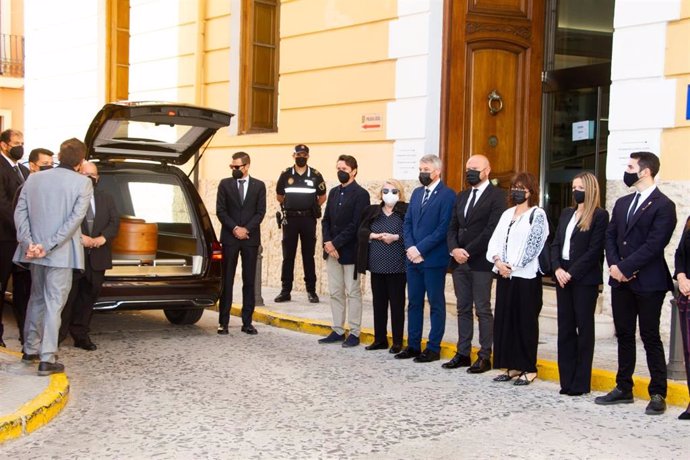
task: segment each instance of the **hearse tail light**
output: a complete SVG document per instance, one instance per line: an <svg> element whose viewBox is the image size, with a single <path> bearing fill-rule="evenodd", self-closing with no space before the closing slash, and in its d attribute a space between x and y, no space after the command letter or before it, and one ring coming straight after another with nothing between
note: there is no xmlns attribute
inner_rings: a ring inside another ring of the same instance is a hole
<svg viewBox="0 0 690 460"><path fill-rule="evenodd" d="M212 245L212 251L211 260L218 261L222 261L223 257L221 244L217 242L213 242Z"/></svg>

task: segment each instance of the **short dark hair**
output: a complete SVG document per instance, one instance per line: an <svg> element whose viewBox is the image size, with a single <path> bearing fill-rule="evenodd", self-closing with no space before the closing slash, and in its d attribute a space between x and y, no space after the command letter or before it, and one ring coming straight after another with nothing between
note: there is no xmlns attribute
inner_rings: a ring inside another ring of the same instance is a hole
<svg viewBox="0 0 690 460"><path fill-rule="evenodd" d="M241 159L244 165L252 163L251 162L250 156L246 152L240 151L233 153L232 158L234 160Z"/></svg>
<svg viewBox="0 0 690 460"><path fill-rule="evenodd" d="M528 205L531 207L537 205L539 201L539 185L535 176L528 172L517 172L511 179L511 188L518 187L525 188L530 194L528 201ZM510 205L517 205L512 200L511 194L509 194Z"/></svg>
<svg viewBox="0 0 690 460"><path fill-rule="evenodd" d="M81 162L85 159L86 151L86 147L83 142L76 138L72 138L63 142L60 146L59 157L60 163L73 168L81 164Z"/></svg>
<svg viewBox="0 0 690 460"><path fill-rule="evenodd" d="M640 170L641 171L644 169L649 169L653 178L656 176L660 168L660 161L657 155L653 153L644 151L637 152L633 152L629 155L631 159L637 159Z"/></svg>
<svg viewBox="0 0 690 460"><path fill-rule="evenodd" d="M21 135L23 134L19 131L14 129L9 129L2 131L0 134L0 141L9 144L10 140L13 135Z"/></svg>
<svg viewBox="0 0 690 460"><path fill-rule="evenodd" d="M340 155L338 158L337 162L343 161L348 166L353 170L358 168L358 166L356 158L350 155Z"/></svg>
<svg viewBox="0 0 690 460"><path fill-rule="evenodd" d="M39 159L39 155L46 155L51 157L55 156L53 152L47 149L43 148L36 148L31 151L29 155L28 161L32 163L36 163Z"/></svg>

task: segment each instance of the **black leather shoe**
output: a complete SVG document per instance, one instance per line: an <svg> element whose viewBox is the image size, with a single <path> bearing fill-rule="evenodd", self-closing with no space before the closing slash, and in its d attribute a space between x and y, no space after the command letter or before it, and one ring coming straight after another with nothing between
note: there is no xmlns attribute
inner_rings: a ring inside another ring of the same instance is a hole
<svg viewBox="0 0 690 460"><path fill-rule="evenodd" d="M22 362L26 364L32 364L38 362L39 362L39 355L37 354L29 354L23 353L22 356Z"/></svg>
<svg viewBox="0 0 690 460"><path fill-rule="evenodd" d="M252 335L257 335L258 333L257 329L252 325L251 324L249 325L243 326L241 327L241 331L247 334Z"/></svg>
<svg viewBox="0 0 690 460"><path fill-rule="evenodd" d="M394 356L395 359L408 359L417 357L422 353L418 350L412 349L408 347L407 347L399 353Z"/></svg>
<svg viewBox="0 0 690 460"><path fill-rule="evenodd" d="M316 292L307 292L308 300L311 303L318 303L321 301L316 293Z"/></svg>
<svg viewBox="0 0 690 460"><path fill-rule="evenodd" d="M467 369L467 373L473 374L477 374L486 372L491 369L491 361L488 359L479 358Z"/></svg>
<svg viewBox="0 0 690 460"><path fill-rule="evenodd" d="M2 338L0 338L0 347L6 348L6 345Z"/></svg>
<svg viewBox="0 0 690 460"><path fill-rule="evenodd" d="M398 344L393 344L389 350L389 353L393 354L397 354L401 352L402 350L402 345Z"/></svg>
<svg viewBox="0 0 690 460"><path fill-rule="evenodd" d="M633 396L631 391L625 392L622 391L616 387L606 395L595 398L595 404L602 405L625 404L634 402Z"/></svg>
<svg viewBox="0 0 690 460"><path fill-rule="evenodd" d="M452 369L469 366L471 365L471 360L469 356L466 356L456 353L454 357L449 361L443 364L442 363L442 367L448 369Z"/></svg>
<svg viewBox="0 0 690 460"><path fill-rule="evenodd" d="M345 342L345 334L339 334L334 331L333 331L326 337L318 340L318 343L325 344L341 342Z"/></svg>
<svg viewBox="0 0 690 460"><path fill-rule="evenodd" d="M665 399L663 396L656 394L651 395L649 404L646 406L645 414L650 415L659 415L663 414L666 410L666 404Z"/></svg>
<svg viewBox="0 0 690 460"><path fill-rule="evenodd" d="M75 339L74 342L74 347L83 349L87 351L94 351L98 348L97 347L87 336L87 338L81 339Z"/></svg>
<svg viewBox="0 0 690 460"><path fill-rule="evenodd" d="M388 349L388 345L389 346L387 341L382 341L380 342L375 342L365 347L365 350L383 350Z"/></svg>
<svg viewBox="0 0 690 460"><path fill-rule="evenodd" d="M61 363L40 362L38 368L38 376L47 376L53 374L60 373L64 372L64 365L60 364Z"/></svg>
<svg viewBox="0 0 690 460"><path fill-rule="evenodd" d="M220 325L217 330L217 333L220 335L229 335L228 326L226 326Z"/></svg>
<svg viewBox="0 0 690 460"><path fill-rule="evenodd" d="M688 411L683 411L678 417L679 420L690 420L690 412Z"/></svg>
<svg viewBox="0 0 690 460"><path fill-rule="evenodd" d="M291 296L289 292L280 292L278 296L275 297L274 301L278 303L290 301L291 300Z"/></svg>
<svg viewBox="0 0 690 460"><path fill-rule="evenodd" d="M419 356L415 357L413 361L417 363L427 363L440 360L440 353L438 352L427 349L425 349Z"/></svg>

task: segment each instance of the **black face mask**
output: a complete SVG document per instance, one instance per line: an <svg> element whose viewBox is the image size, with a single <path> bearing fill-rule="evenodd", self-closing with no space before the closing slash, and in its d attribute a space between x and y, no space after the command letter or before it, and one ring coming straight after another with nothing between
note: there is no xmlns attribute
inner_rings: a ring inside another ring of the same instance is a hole
<svg viewBox="0 0 690 460"><path fill-rule="evenodd" d="M296 156L295 161L296 166L301 167L299 168L304 167L307 165L307 160L309 160L305 157L297 157Z"/></svg>
<svg viewBox="0 0 690 460"><path fill-rule="evenodd" d="M526 197L526 191L522 190L511 190L511 200L516 204L521 204L525 202L527 198Z"/></svg>
<svg viewBox="0 0 690 460"><path fill-rule="evenodd" d="M426 172L420 172L419 175L419 181L423 186L427 186L431 184L432 183L431 174L432 173Z"/></svg>
<svg viewBox="0 0 690 460"><path fill-rule="evenodd" d="M10 148L8 152L10 157L16 161L19 161L23 156L24 152L23 145L18 145L20 146L15 146L11 148Z"/></svg>
<svg viewBox="0 0 690 460"><path fill-rule="evenodd" d="M474 186L480 183L481 182L481 178L480 177L481 171L475 170L467 170L466 173L466 179L468 183L472 186Z"/></svg>
<svg viewBox="0 0 690 460"><path fill-rule="evenodd" d="M232 173L232 177L235 179L241 179L243 176L243 174L241 170L237 169L233 169Z"/></svg>
<svg viewBox="0 0 690 460"><path fill-rule="evenodd" d="M573 200L578 204L584 203L585 199L585 192L581 190L573 190L572 193Z"/></svg>
<svg viewBox="0 0 690 460"><path fill-rule="evenodd" d="M624 172L623 180L627 187L632 187L639 179L638 173L632 173L625 171L627 172Z"/></svg>
<svg viewBox="0 0 690 460"><path fill-rule="evenodd" d="M344 171L340 170L337 172L337 176L340 183L343 184L347 183L350 179L350 174Z"/></svg>
<svg viewBox="0 0 690 460"><path fill-rule="evenodd" d="M39 171L43 171L51 169L53 169L53 166L51 165L43 165L39 166Z"/></svg>

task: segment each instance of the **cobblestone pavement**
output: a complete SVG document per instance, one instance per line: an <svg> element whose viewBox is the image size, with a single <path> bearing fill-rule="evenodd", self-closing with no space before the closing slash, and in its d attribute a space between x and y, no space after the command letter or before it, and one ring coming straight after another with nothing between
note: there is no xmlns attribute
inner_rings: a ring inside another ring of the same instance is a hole
<svg viewBox="0 0 690 460"><path fill-rule="evenodd" d="M659 417L644 416L644 401L620 407L600 407L593 404L594 395L573 398L560 396L556 384L538 380L528 388L491 382L494 372L472 377L463 371L442 369L438 363L422 364L395 360L385 351L365 351L362 346L352 349L316 344L317 337L258 324L259 336L248 336L240 332L237 317L231 320L230 336L216 335L217 314L208 310L198 325L182 327L170 326L159 312L95 314L93 338L100 348L91 354L68 346L59 351L71 382L70 403L56 419L30 436L0 445L0 458L90 458L107 459L140 458L184 459L191 458L387 458L601 458L684 458L690 450L690 437L683 436L688 424L677 420L678 407Z"/></svg>

